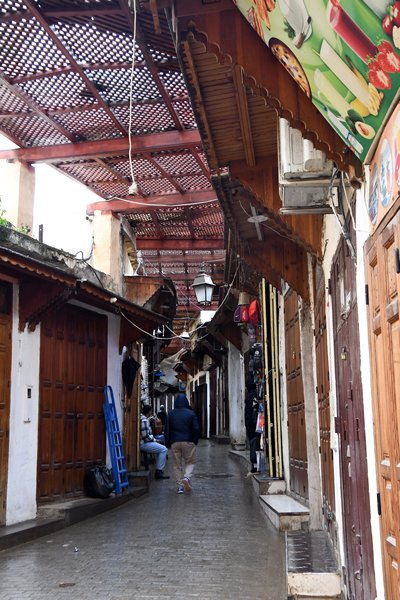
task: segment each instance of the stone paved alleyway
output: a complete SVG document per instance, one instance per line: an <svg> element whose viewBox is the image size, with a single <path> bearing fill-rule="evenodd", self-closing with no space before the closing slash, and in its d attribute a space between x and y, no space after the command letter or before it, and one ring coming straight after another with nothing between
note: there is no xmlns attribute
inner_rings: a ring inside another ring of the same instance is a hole
<svg viewBox="0 0 400 600"><path fill-rule="evenodd" d="M18 600L129 600L184 599L196 598L203 600L285 600L284 536L275 531L263 514L243 467L229 455L229 447L201 440L198 449L198 462L193 480L193 493L178 496L172 479L151 482L150 493L113 510L37 540L0 553L0 598ZM172 475L171 459L166 470Z"/></svg>

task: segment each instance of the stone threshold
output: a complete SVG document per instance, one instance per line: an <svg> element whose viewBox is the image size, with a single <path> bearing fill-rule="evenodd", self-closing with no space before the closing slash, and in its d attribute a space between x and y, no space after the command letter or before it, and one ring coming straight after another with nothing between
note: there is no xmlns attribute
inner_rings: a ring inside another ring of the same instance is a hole
<svg viewBox="0 0 400 600"><path fill-rule="evenodd" d="M309 508L303 505L296 500L284 494L262 494L259 498L263 510L269 519L279 531L288 531L299 530L304 528L308 529L309 513Z"/></svg>
<svg viewBox="0 0 400 600"><path fill-rule="evenodd" d="M286 559L287 567L288 599L305 600L330 600L340 598L341 590L341 579L332 543L326 531L292 531L286 533Z"/></svg>

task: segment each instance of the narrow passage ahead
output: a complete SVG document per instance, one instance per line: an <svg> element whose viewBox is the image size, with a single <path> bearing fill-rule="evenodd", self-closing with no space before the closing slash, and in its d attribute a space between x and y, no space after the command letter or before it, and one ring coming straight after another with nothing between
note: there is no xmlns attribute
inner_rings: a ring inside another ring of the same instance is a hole
<svg viewBox="0 0 400 600"><path fill-rule="evenodd" d="M197 598L203 600L286 600L284 537L276 531L263 514L251 484L238 460L229 456L229 447L202 440L198 447L198 460L192 481L193 492L178 495L172 475L172 460L167 461L166 473L171 476L169 480L150 481L150 493L113 510L32 542L0 552L0 597L4 600L159 600Z"/></svg>

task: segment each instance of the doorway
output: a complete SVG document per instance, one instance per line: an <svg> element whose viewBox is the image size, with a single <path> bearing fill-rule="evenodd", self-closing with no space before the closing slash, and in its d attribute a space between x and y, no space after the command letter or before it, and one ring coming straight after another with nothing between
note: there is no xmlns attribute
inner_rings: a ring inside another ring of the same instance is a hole
<svg viewBox="0 0 400 600"><path fill-rule="evenodd" d="M46 317L41 326L40 390L39 411L38 490L38 502L48 502L83 494L84 475L86 468L105 460L105 428L103 410L103 390L107 380L107 317L72 306L67 306Z"/></svg>

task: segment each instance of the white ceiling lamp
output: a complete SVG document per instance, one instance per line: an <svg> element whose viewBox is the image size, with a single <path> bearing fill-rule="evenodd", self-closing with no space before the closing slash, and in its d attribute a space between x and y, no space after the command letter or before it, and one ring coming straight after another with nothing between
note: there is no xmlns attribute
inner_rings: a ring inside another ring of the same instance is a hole
<svg viewBox="0 0 400 600"><path fill-rule="evenodd" d="M193 282L192 287L196 295L197 303L202 306L211 305L212 299L213 290L215 286L211 278L205 271L204 267L201 267L200 271Z"/></svg>

